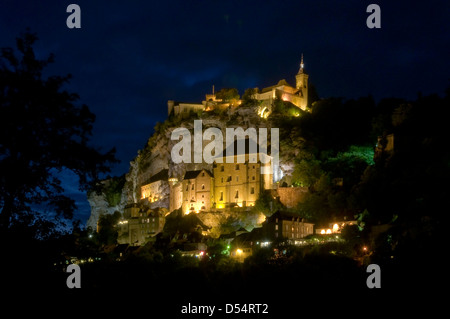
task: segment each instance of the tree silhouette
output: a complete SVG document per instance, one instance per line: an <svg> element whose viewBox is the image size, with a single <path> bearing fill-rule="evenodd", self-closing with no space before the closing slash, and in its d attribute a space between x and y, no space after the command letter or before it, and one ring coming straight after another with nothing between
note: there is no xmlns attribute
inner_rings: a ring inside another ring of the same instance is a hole
<svg viewBox="0 0 450 319"><path fill-rule="evenodd" d="M53 54L43 60L37 59L33 50L33 44L39 38L28 30L16 40L18 52L11 48L2 48L0 58L0 229L4 230L19 222L24 221L26 216L33 216L35 212L34 205L44 205L67 218L71 218L76 205L73 200L63 195L63 187L57 173L67 169L78 175L80 190L85 190L93 186L99 175L110 171L109 164L116 162L114 149L104 153L88 145L95 116L86 105L78 105L79 96L62 88L70 81L71 75L43 77L43 70L48 64L53 62Z"/></svg>

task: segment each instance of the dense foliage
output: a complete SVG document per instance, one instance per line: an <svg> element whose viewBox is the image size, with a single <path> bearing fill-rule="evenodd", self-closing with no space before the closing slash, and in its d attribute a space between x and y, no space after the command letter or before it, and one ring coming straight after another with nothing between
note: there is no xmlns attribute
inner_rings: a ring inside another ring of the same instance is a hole
<svg viewBox="0 0 450 319"><path fill-rule="evenodd" d="M53 61L53 55L44 60L37 59L32 46L37 39L35 34L27 32L17 39L17 52L11 48L2 48L0 56L0 226L3 231L14 224L26 221L24 215L34 215L36 205L44 205L67 218L71 217L75 207L74 201L63 194L64 189L58 174L66 169L78 175L81 188L85 190L94 185L99 175L109 171L108 164L115 161L113 149L105 154L90 146L89 142L95 117L86 105L78 105L79 96L64 89L70 79L70 75L43 77L45 67ZM31 216L27 223L34 223Z"/></svg>

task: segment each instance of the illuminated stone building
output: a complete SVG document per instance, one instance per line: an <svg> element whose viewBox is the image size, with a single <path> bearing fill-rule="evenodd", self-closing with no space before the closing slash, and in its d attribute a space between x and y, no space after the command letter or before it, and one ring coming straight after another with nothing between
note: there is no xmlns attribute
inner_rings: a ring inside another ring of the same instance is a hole
<svg viewBox="0 0 450 319"><path fill-rule="evenodd" d="M217 99L214 90L214 85L212 94L205 94L205 100L200 103L196 103L176 102L172 100L168 100L168 114L170 118L170 116L181 117L188 117L190 112L195 112L214 109L218 104L222 104L222 99Z"/></svg>
<svg viewBox="0 0 450 319"><path fill-rule="evenodd" d="M260 93L256 93L253 98L261 102L258 112L260 116L265 118L271 113L274 100L279 99L290 102L304 111L307 109L308 99L308 81L309 75L305 73L303 58L303 54L301 58L300 68L295 77L296 81L295 87L290 85L286 80L280 80L277 84L262 89ZM216 99L213 86L213 94L206 94L205 99L202 103L194 103L176 102L172 100L168 101L168 116L184 117L188 117L191 112L195 112L214 109L214 108L219 107L229 106L229 103L223 103L221 99ZM237 106L243 101L236 101Z"/></svg>
<svg viewBox="0 0 450 319"><path fill-rule="evenodd" d="M137 204L130 204L125 207L124 212L124 218L119 221L118 226L118 244L142 245L152 237L162 231L165 223L165 211L162 209L157 209L153 210L146 208L142 208Z"/></svg>
<svg viewBox="0 0 450 319"><path fill-rule="evenodd" d="M260 154L257 152L250 152L248 144L248 140L246 140L245 153L245 160L241 163L238 162L237 148L237 142L234 143L234 149L233 156L228 156L225 149L222 155L222 163L215 163L213 168L214 176L214 201L216 209L221 209L235 207L243 207L254 206L259 194L264 190L273 188L273 175L270 169L270 163L264 164L260 162ZM260 174L263 170L268 174Z"/></svg>
<svg viewBox="0 0 450 319"><path fill-rule="evenodd" d="M263 224L263 231L266 237L271 240L282 239L286 239L294 244L299 240L305 237L314 233L314 224L305 222L301 217L285 212L277 211L269 217L266 220Z"/></svg>
<svg viewBox="0 0 450 319"><path fill-rule="evenodd" d="M302 54L300 68L296 76L296 83L295 87L288 84L284 79L280 81L275 85L262 89L261 92L254 95L254 99L261 101L261 104L258 112L260 116L266 118L270 113L275 99L279 99L290 102L301 109L305 111L308 103L308 79L309 75L305 73L304 69L303 56Z"/></svg>
<svg viewBox="0 0 450 319"><path fill-rule="evenodd" d="M170 211L171 212L177 209L181 208L183 201L183 193L182 182L180 182L175 178L171 178L169 179L170 189L169 212Z"/></svg>
<svg viewBox="0 0 450 319"><path fill-rule="evenodd" d="M141 187L141 202L146 202L151 203L156 202L164 198L165 189L168 188L168 169L164 169L159 172L151 177L149 180L145 181Z"/></svg>
<svg viewBox="0 0 450 319"><path fill-rule="evenodd" d="M214 181L213 175L208 170L202 169L203 170L187 171L185 174L181 185L182 193L182 211L186 214L193 212L197 213L201 211L208 211L210 210L213 197Z"/></svg>

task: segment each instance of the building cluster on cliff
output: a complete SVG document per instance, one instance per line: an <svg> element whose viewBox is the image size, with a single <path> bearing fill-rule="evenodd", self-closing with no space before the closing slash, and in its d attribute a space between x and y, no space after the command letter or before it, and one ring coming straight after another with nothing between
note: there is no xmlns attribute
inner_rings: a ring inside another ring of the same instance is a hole
<svg viewBox="0 0 450 319"><path fill-rule="evenodd" d="M209 213L238 212L247 212L253 209L259 197L264 194L271 197L287 208L294 208L302 201L308 190L303 187L283 187L278 183L279 179L270 163L262 163L259 149L251 151L248 138L245 143L245 161L237 160L238 152L232 152L234 158L228 158L230 153L224 151L209 169L201 165L192 169L187 169L181 179L170 175L170 170L165 168L141 181L137 188L140 192L138 201L125 206L123 214L124 218L119 222L119 242L134 245L141 245L163 231L166 218L170 213L176 211L182 215ZM294 244L301 243L303 238L314 233L314 225L295 215L279 211L269 217L250 232L242 229L240 236L241 244L239 249L234 251L235 258L242 258L251 253L253 245L265 246L269 237L273 240L285 238ZM258 102L256 111L258 118L265 119L273 110L275 99L290 102L303 111L307 111L308 91L308 75L304 72L303 55L297 76L295 87L289 85L284 79L277 84L261 90L253 90L251 98ZM241 100L223 100L217 97L213 89L213 94L206 94L206 99L200 104L168 101L168 117L185 118L192 112L220 109L230 109L241 104ZM204 234L208 234L208 226L202 230ZM237 141L229 147L236 148Z"/></svg>

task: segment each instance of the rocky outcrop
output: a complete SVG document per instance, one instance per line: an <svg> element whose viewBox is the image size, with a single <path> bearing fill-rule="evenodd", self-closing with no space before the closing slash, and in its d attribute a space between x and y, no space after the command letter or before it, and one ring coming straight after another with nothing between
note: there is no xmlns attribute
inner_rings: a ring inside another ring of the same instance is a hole
<svg viewBox="0 0 450 319"><path fill-rule="evenodd" d="M204 112L198 117L192 117L187 119L175 118L169 118L163 123L156 124L154 134L150 137L145 148L138 151L137 157L130 162L130 168L125 177L125 184L122 191L122 199L120 204L111 207L103 194L101 195L91 194L88 199L91 206L91 216L88 221L87 226L95 227L99 216L103 214L112 214L117 210L121 212L126 204L135 203L142 203L151 208L162 207L169 208L169 187L161 191L161 199L156 202L141 202L141 194L140 187L154 175L164 169L169 169L169 176L182 180L186 170L195 170L206 169L212 172L212 164L202 163L187 163L174 164L171 158L171 151L174 145L180 141L171 141L171 135L174 129L181 127L188 128L193 138L194 120L202 120L202 127L203 131L210 127L219 128L222 132L225 144L226 138L226 128L241 127L245 130L250 127L271 129L271 121L262 118L257 114L257 106L241 106L224 113ZM233 211L226 213L203 213L199 216L204 223L212 228L212 232L218 232L222 230L220 225L229 223L234 220L237 227L248 227L263 220L262 216L251 216L247 218L241 214L237 216ZM284 174L291 174L293 169L293 162L285 161L280 155L281 169ZM191 151L191 157L193 160L195 150L192 140ZM203 142L203 147L211 142L207 140Z"/></svg>
<svg viewBox="0 0 450 319"><path fill-rule="evenodd" d="M237 210L235 211L205 212L201 212L196 215L203 223L205 225L210 228L209 231L209 235L216 238L220 236L220 234L226 233L230 233L237 230L241 228L245 228L246 230L251 231L255 227L260 227L262 223L265 219L265 215L258 212Z"/></svg>
<svg viewBox="0 0 450 319"><path fill-rule="evenodd" d="M125 206L128 201L128 195L125 188L123 188L120 197L120 201L117 205L111 206L109 202L105 193L96 194L95 192L91 192L88 196L88 201L90 205L91 209L91 214L86 224L86 227L90 227L96 231L98 221L101 215L112 214L117 211L123 212Z"/></svg>

